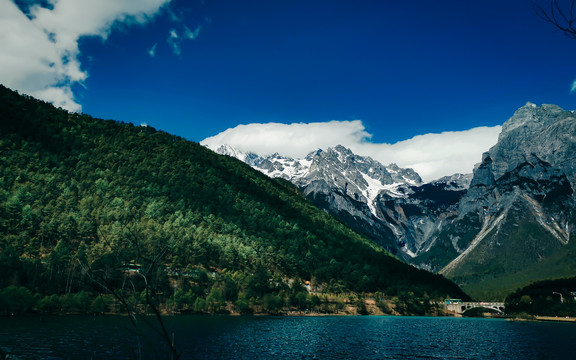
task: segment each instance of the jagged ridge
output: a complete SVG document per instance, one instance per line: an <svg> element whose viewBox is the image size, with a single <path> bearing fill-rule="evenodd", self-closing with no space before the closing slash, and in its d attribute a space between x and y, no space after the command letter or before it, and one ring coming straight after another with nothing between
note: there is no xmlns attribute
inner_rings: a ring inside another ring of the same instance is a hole
<svg viewBox="0 0 576 360"><path fill-rule="evenodd" d="M401 168L395 164L383 165L374 159L354 154L351 150L340 145L324 150L315 150L302 159L294 159L276 154L265 156L242 152L227 145L222 145L216 151L221 154L236 157L271 177L278 177L291 181L302 189L305 195L315 202L318 206L330 212L344 223L408 261L430 246L430 239L434 232L445 220L447 209L455 205L470 182L472 175L456 174L425 184L414 170Z"/></svg>
<svg viewBox="0 0 576 360"><path fill-rule="evenodd" d="M570 239L575 223L574 185L576 181L576 120L572 111L565 111L558 106L527 103L504 123L497 144L482 156L472 175L458 175L423 184L411 171L407 173L393 165L384 166L371 159L359 156L340 146L324 151L319 150L300 160L282 158L277 154L251 164L270 176L281 176L299 185L310 198L345 222L419 267L441 272L473 291L475 287L485 295L498 294L505 288L511 289L546 277L568 275L576 262L566 255L573 245ZM555 273L543 270L545 266L555 269ZM257 155L243 159L248 162ZM531 244L523 248L522 241Z"/></svg>

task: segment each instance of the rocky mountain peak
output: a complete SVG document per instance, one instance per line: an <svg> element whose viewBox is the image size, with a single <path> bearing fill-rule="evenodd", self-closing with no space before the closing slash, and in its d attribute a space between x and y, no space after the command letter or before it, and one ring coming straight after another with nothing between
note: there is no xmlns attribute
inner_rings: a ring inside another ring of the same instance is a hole
<svg viewBox="0 0 576 360"><path fill-rule="evenodd" d="M438 179L431 182L433 184L442 185L446 190L459 191L465 190L470 187L473 176L473 174L455 174L448 176L443 177Z"/></svg>
<svg viewBox="0 0 576 360"><path fill-rule="evenodd" d="M564 254L563 247L574 245L576 198L576 114L553 105L527 103L504 123L497 144L484 153L473 174L449 176L424 184L416 172L410 169L404 169L395 164L384 165L367 156L361 156L342 145L312 152L302 159L291 159L277 155L259 158L251 162L254 167L273 177L284 177L299 186L311 201L357 231L384 246L401 258L419 267L437 271L441 269L444 275L459 279L463 286L491 283L497 289L503 277L518 280L525 271L532 271L536 278ZM227 148L227 152L248 162L252 157ZM486 273L486 269L499 269L497 273ZM573 264L573 260L567 258L566 263Z"/></svg>
<svg viewBox="0 0 576 360"><path fill-rule="evenodd" d="M505 122L497 144L482 156L482 161L475 169L470 188L460 200L453 220L444 227L438 240L452 255L452 259L440 272L449 277L461 277L464 285L482 283L482 287L499 286L504 278L520 282L529 270L535 280L566 255L563 248L573 243L575 202L574 185L576 177L576 120L573 111L566 111L555 105L536 105L527 103ZM481 273L490 268L498 268L497 276L485 277L479 276L466 278L470 274ZM556 277L561 272L552 271Z"/></svg>
<svg viewBox="0 0 576 360"><path fill-rule="evenodd" d="M215 151L220 154L229 156L234 157L242 161L243 161L252 166L258 161L260 157L257 154L249 152L244 152L226 144L219 146L219 148Z"/></svg>
<svg viewBox="0 0 576 360"><path fill-rule="evenodd" d="M360 202L371 203L381 191L389 193L392 197L404 196L404 192L396 189L402 186L415 186L423 184L420 176L412 169L401 168L396 164L385 166L372 158L354 154L350 149L340 145L325 150L319 149L310 153L304 159L295 159L283 156L277 153L269 156L259 156L255 154L242 152L224 144L217 151L218 153L235 157L247 163L264 173L272 177L281 177L290 181L303 188L307 188L306 192L331 189L339 189L345 194Z"/></svg>
<svg viewBox="0 0 576 360"><path fill-rule="evenodd" d="M309 153L305 158L305 159L310 160L312 160L315 156L319 156L323 151L322 149L318 149L314 151Z"/></svg>
<svg viewBox="0 0 576 360"><path fill-rule="evenodd" d="M564 168L566 174L574 184L576 177L576 115L571 111L566 111L555 105L543 105L539 106L529 103L516 111L514 115L504 123L497 144L488 151L489 158L492 163L490 171L496 180L520 164L527 161L533 156L549 163L553 166ZM477 170L479 176L486 179L488 164L482 164ZM483 162L487 161L488 157L484 156ZM480 180L474 179L473 184Z"/></svg>
<svg viewBox="0 0 576 360"><path fill-rule="evenodd" d="M523 127L522 131L526 131L529 129L535 130L544 126L554 123L557 117L562 115L565 111L557 105L545 104L538 106L528 101L527 104L517 110L512 117L503 124L502 130L502 134L506 135L508 133L516 129Z"/></svg>
<svg viewBox="0 0 576 360"><path fill-rule="evenodd" d="M357 200L365 202L372 200L383 190L390 190L402 184L417 185L423 183L420 177L413 169L403 169L394 164L386 166L371 158L354 154L351 150L340 145L322 152L317 152L313 159L310 169L310 173L305 177L306 181L322 180L332 187L343 189Z"/></svg>
<svg viewBox="0 0 576 360"><path fill-rule="evenodd" d="M471 181L470 187L483 186L490 186L494 184L495 180L493 172L493 162L489 152L485 152L483 156L482 162L478 165L474 172L474 175Z"/></svg>

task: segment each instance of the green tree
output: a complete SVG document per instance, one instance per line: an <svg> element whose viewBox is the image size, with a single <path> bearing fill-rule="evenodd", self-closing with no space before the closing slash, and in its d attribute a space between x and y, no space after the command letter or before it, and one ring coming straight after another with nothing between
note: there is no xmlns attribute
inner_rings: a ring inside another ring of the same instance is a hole
<svg viewBox="0 0 576 360"><path fill-rule="evenodd" d="M246 299L242 298L238 298L235 304L236 307L239 313L243 315L251 314L252 312L252 308L251 308L249 303Z"/></svg>
<svg viewBox="0 0 576 360"><path fill-rule="evenodd" d="M263 302L263 308L269 312L274 314L275 313L279 312L283 307L283 301L282 297L276 294L268 293L266 294L265 294L262 300Z"/></svg>
<svg viewBox="0 0 576 360"><path fill-rule="evenodd" d="M292 304L300 311L303 311L309 309L311 302L308 293L305 291L300 291L293 296Z"/></svg>
<svg viewBox="0 0 576 360"><path fill-rule="evenodd" d="M248 297L252 297L261 298L267 293L271 290L270 281L270 273L263 267L259 267L256 271L254 275L248 278L248 283L246 289Z"/></svg>
<svg viewBox="0 0 576 360"><path fill-rule="evenodd" d="M360 315L367 315L369 314L367 309L365 299L363 298L359 298L356 302L357 313Z"/></svg>
<svg viewBox="0 0 576 360"><path fill-rule="evenodd" d="M0 294L0 304L6 315L22 314L32 310L36 305L38 301L38 296L34 295L29 289L12 285L3 289L3 290Z"/></svg>
<svg viewBox="0 0 576 360"><path fill-rule="evenodd" d="M202 298L197 298L194 303L194 311L198 312L202 312L206 311L207 307L206 304L206 300Z"/></svg>
<svg viewBox="0 0 576 360"><path fill-rule="evenodd" d="M195 297L192 291L193 290L184 291L183 289L179 289L175 292L174 296L174 300L176 307L177 310L188 310L193 309L193 306L196 298Z"/></svg>
<svg viewBox="0 0 576 360"><path fill-rule="evenodd" d="M236 301L236 300L238 296L239 290L237 282L232 279L232 277L227 275L224 280L223 289L223 294L226 301Z"/></svg>
<svg viewBox="0 0 576 360"><path fill-rule="evenodd" d="M40 312L47 313L57 313L61 311L62 307L62 306L59 295L54 294L43 297L39 300L38 305L38 309Z"/></svg>
<svg viewBox="0 0 576 360"><path fill-rule="evenodd" d="M105 296L99 295L93 299L90 305L90 312L97 314L101 314L106 312L109 311L109 306L110 300L106 300Z"/></svg>
<svg viewBox="0 0 576 360"><path fill-rule="evenodd" d="M222 291L219 287L215 286L212 289L206 299L205 305L207 310L211 313L218 313L222 311L226 305L224 296Z"/></svg>

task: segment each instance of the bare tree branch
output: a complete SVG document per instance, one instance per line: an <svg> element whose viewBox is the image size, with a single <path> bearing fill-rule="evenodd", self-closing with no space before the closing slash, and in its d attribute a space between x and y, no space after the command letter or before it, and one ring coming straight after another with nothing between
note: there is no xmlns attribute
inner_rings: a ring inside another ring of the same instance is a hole
<svg viewBox="0 0 576 360"><path fill-rule="evenodd" d="M146 302L151 308L155 315L157 319L162 331L161 335L162 335L170 350L173 359L175 360L179 358L180 356L166 328L160 312L156 306L151 299L150 294L149 278L154 275L153 273L158 261L164 256L167 250L165 246L161 253L156 256L153 261L145 275L140 274L144 277L145 282Z"/></svg>
<svg viewBox="0 0 576 360"><path fill-rule="evenodd" d="M574 12L576 4L576 0L565 1L565 5L561 4L562 0L550 0L548 11L542 6L538 4L534 4L534 8L537 15L547 22L553 25L560 32L572 39L576 39L576 30L575 26L576 19L574 15Z"/></svg>
<svg viewBox="0 0 576 360"><path fill-rule="evenodd" d="M138 230L134 231L129 225L130 219L122 223L122 230L128 234L127 239L127 243L136 249L137 258L142 260L147 266L141 268L137 274L143 278L146 304L152 311L156 318L160 328L160 330L152 324L144 317L142 318L145 323L157 332L169 348L171 359L175 360L179 359L181 355L176 348L173 339L169 334L164 322L160 311L152 298L157 294L153 286L155 273L158 266L163 258L167 255L170 245L165 245L154 254L145 254L142 248L143 241L138 234ZM106 292L112 294L122 305L126 310L133 325L136 326L138 322L136 316L137 310L135 305L131 305L129 300L124 293L115 287L109 280L108 275L104 269L95 270L89 264L80 264L92 283L98 286ZM101 240L106 246L118 264L124 264L128 262L127 259L121 259L113 245L108 239L108 237L102 230L98 222L94 221ZM134 294L136 290L134 283L128 278ZM136 224L135 218L131 220Z"/></svg>

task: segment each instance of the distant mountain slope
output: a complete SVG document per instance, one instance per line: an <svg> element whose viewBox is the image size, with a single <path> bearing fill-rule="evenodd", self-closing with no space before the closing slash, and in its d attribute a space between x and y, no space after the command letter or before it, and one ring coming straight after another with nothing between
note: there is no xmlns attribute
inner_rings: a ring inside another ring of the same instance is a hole
<svg viewBox="0 0 576 360"><path fill-rule="evenodd" d="M511 291L532 281L573 275L576 265L575 250L572 235L576 227L576 204L574 193L576 174L576 118L573 113L552 105L537 106L529 103L517 111L504 125L497 144L484 154L482 162L476 170L469 189L459 204L458 215L438 236L437 250L424 255L421 261L428 261L434 253L436 263L444 266L441 272L477 294Z"/></svg>
<svg viewBox="0 0 576 360"><path fill-rule="evenodd" d="M518 289L506 297L506 313L524 316L528 315L559 317L563 318L573 316L576 311L576 302L573 300L576 287L576 277L570 277L551 280L539 281L525 287Z"/></svg>
<svg viewBox="0 0 576 360"><path fill-rule="evenodd" d="M401 196L394 197L387 194L382 194L377 198L376 205L379 218L386 220L390 227L392 227L403 252L410 256L404 258L409 262L417 264L422 268L433 269L428 263L417 262L417 257L428 252L435 245L437 232L452 220L455 215L459 201L466 192L473 175L456 174L417 186L409 186L404 188Z"/></svg>
<svg viewBox="0 0 576 360"><path fill-rule="evenodd" d="M182 286L201 299L217 290L225 296L237 297L239 292L261 297L267 293L282 294L282 286L293 281L311 281L312 286L328 291L380 291L392 295L405 290L437 297L450 296L465 297L458 287L444 278L402 263L308 202L294 186L285 181L273 180L235 159L217 154L199 145L148 127L95 119L87 115L72 114L0 86L0 272L0 288L9 285L23 285L43 294L62 293L87 289L85 273L87 267L109 275L109 280L121 287L121 273L154 259L161 259L162 269L158 275L165 287L161 294L173 293L165 276L172 276L172 286ZM183 281L179 274L195 277L199 272L206 274L193 281ZM227 287L235 283L234 292Z"/></svg>
<svg viewBox="0 0 576 360"><path fill-rule="evenodd" d="M254 155L238 157L270 176L281 176L297 184L310 199L346 224L415 266L441 273L454 280L474 296L502 298L506 293L532 281L572 275L576 266L574 243L572 239L576 224L576 117L573 111L566 111L554 105L537 106L529 103L519 109L504 125L497 144L483 155L473 175L456 175L423 184L415 173L392 166L386 167L370 159L356 155L342 147L315 152L300 160L286 159L277 154L264 158ZM239 155L228 149L230 155Z"/></svg>
<svg viewBox="0 0 576 360"><path fill-rule="evenodd" d="M427 250L434 230L443 224L450 208L456 205L470 183L471 175L458 174L425 184L414 170L400 168L395 164L383 165L369 157L359 156L341 145L323 150L314 151L302 159L294 159L275 154L263 157L252 153L245 153L223 144L216 152L238 158L271 177L289 180L296 185L318 206L328 211L339 220L406 261L411 262L414 257Z"/></svg>
<svg viewBox="0 0 576 360"><path fill-rule="evenodd" d="M243 153L227 145L223 145L216 150L217 153L234 157L247 163L270 177L286 179L305 189L314 183L314 187L331 188L341 189L356 200L367 203L371 206L372 202L381 191L397 195L396 189L400 186L423 184L420 177L413 169L403 169L394 164L385 166L369 157L365 157L354 154L351 150L340 145L324 150L319 150L312 152L302 159L294 159L277 154L263 157L252 153Z"/></svg>

